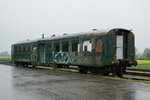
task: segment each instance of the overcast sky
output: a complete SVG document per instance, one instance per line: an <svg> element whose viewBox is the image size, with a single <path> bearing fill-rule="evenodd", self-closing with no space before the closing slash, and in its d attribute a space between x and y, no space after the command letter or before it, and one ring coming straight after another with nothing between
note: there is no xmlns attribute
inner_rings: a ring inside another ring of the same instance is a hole
<svg viewBox="0 0 150 100"><path fill-rule="evenodd" d="M132 29L132 31L135 35L135 44L139 52L142 52L146 48L150 48L150 0L0 0L0 52L5 51L10 52L11 48L11 44L20 41L28 39L33 39L40 38L44 32L46 37L50 37L53 34L60 35L58 34L69 33L85 32L96 28L97 29L102 29L121 28Z"/></svg>

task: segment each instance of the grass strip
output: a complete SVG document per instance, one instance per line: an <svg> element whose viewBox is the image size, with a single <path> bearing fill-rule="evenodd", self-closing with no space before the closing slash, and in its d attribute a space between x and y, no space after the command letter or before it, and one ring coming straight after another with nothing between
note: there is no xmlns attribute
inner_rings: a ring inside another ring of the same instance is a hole
<svg viewBox="0 0 150 100"><path fill-rule="evenodd" d="M11 60L11 57L0 57L0 60Z"/></svg>
<svg viewBox="0 0 150 100"><path fill-rule="evenodd" d="M150 60L137 60L138 65L150 65Z"/></svg>
<svg viewBox="0 0 150 100"><path fill-rule="evenodd" d="M137 65L139 66L134 67L136 66L128 67L128 69L139 69L150 70L150 66L149 65L147 66L143 66Z"/></svg>

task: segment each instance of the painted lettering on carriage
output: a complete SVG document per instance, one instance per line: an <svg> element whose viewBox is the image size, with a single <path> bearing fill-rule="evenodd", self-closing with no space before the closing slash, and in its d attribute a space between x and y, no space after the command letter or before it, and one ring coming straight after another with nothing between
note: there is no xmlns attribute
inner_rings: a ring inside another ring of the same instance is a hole
<svg viewBox="0 0 150 100"><path fill-rule="evenodd" d="M57 52L59 53L52 52L53 60L57 63L67 64L71 61L70 57L71 58L69 54L67 53L65 53L61 51Z"/></svg>

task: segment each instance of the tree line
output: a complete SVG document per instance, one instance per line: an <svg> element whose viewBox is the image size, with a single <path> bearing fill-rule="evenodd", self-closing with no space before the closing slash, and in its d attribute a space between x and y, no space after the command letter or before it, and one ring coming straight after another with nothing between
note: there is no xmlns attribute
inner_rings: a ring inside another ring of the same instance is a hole
<svg viewBox="0 0 150 100"><path fill-rule="evenodd" d="M7 57L11 55L6 51L2 52L0 54L1 57Z"/></svg>
<svg viewBox="0 0 150 100"><path fill-rule="evenodd" d="M138 53L137 50L138 52L137 48L135 48L136 56L135 55L136 60L150 60L150 48L145 48L144 52L142 53Z"/></svg>

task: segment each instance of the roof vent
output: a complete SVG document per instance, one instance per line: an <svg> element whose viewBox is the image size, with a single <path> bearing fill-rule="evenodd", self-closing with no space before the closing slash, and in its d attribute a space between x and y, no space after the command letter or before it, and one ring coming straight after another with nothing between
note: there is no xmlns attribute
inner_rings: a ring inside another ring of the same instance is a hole
<svg viewBox="0 0 150 100"><path fill-rule="evenodd" d="M94 31L99 30L97 29L91 29Z"/></svg>
<svg viewBox="0 0 150 100"><path fill-rule="evenodd" d="M42 34L42 38L44 38L44 34Z"/></svg>
<svg viewBox="0 0 150 100"><path fill-rule="evenodd" d="M67 35L67 33L62 34L65 35Z"/></svg>
<svg viewBox="0 0 150 100"><path fill-rule="evenodd" d="M55 34L54 34L50 37L55 37Z"/></svg>

